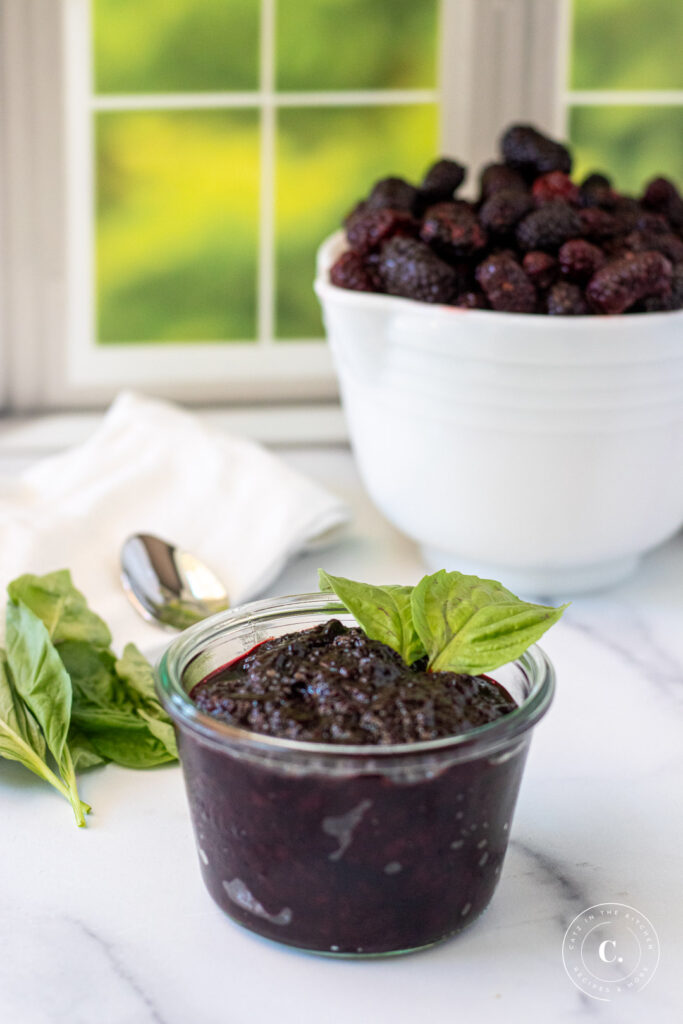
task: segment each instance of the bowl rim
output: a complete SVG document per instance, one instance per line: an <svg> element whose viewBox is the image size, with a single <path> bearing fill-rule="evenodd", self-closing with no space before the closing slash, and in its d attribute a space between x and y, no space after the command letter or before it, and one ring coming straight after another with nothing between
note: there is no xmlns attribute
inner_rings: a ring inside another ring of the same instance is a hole
<svg viewBox="0 0 683 1024"><path fill-rule="evenodd" d="M176 724L189 729L224 749L237 746L266 753L311 756L330 759L348 758L370 760L459 751L467 761L507 746L529 731L546 712L553 698L555 687L555 672L551 661L540 647L533 645L519 658L509 664L517 665L531 685L528 695L515 709L501 718L458 735L431 740L393 744L338 744L299 740L267 735L230 725L199 710L183 687L182 680L185 670L207 647L232 629L245 625L251 620L266 620L276 615L290 615L297 612L353 618L339 599L329 593L311 592L248 602L212 616L182 632L165 648L155 668L156 686L162 705Z"/></svg>
<svg viewBox="0 0 683 1024"><path fill-rule="evenodd" d="M574 316L554 317L537 313L520 313L489 310L468 309L441 303L428 303L404 297L384 293L355 291L334 285L329 279L329 270L336 257L349 248L345 240L344 229L340 228L324 239L318 247L316 259L316 273L313 286L319 298L330 298L336 303L376 309L384 307L390 310L407 312L428 310L433 315L452 317L470 316L481 322L491 321L500 325L501 319L521 325L534 325L533 330L549 322L562 324L564 330L576 330L584 332L586 323L594 324L598 330L622 331L627 323L630 330L646 316L647 323L666 322L677 318L683 320L683 309L677 310L622 314L583 314Z"/></svg>

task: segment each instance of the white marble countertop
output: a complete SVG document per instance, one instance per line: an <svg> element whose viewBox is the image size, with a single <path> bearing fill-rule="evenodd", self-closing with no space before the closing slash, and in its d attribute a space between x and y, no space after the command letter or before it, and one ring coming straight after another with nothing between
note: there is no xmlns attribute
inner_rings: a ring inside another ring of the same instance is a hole
<svg viewBox="0 0 683 1024"><path fill-rule="evenodd" d="M559 690L553 707L534 735L499 888L487 913L459 937L421 954L381 961L332 961L274 946L234 926L211 901L200 878L179 767L137 773L109 766L83 776L81 794L96 808L86 831L74 828L64 801L18 766L0 761L0 1021L10 1024L326 1024L413 1024L415 1020L569 1024L581 1018L628 1024L647 1020L665 1024L683 1019L683 887L681 880L683 825L683 534L645 559L636 576L615 590L576 600L543 644L556 666ZM661 965L647 989L604 1004L581 994L566 977L561 956L562 938L572 918L591 905L609 902L631 905L650 918L661 940ZM379 582L414 582L423 572L416 548L387 524L366 498L347 448L333 445L281 449L284 457L346 498L356 514L351 534L324 557L329 571ZM32 445L22 447L6 424L0 427L0 474L14 472L41 452L41 428L32 426ZM273 594L315 589L315 569L321 556L305 556L290 566L271 590Z"/></svg>

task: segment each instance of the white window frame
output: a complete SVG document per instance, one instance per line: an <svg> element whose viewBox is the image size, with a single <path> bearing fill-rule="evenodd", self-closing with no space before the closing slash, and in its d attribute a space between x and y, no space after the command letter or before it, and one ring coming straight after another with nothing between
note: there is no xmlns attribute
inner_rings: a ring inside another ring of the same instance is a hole
<svg viewBox="0 0 683 1024"><path fill-rule="evenodd" d="M462 156L474 170L491 158L492 141L510 120L527 119L552 132L563 131L569 0L441 0L438 89L373 92L276 94L273 80L274 18L275 0L262 0L260 89L257 94L201 94L188 97L97 97L89 101L95 109L193 107L260 106L262 110L259 250L259 343L94 345L94 322L91 117L83 102L91 93L89 65L82 55L90 51L88 0L0 0L0 130L2 187L0 205L2 329L0 336L0 403L13 410L99 406L125 385L195 403L328 399L337 395L328 347L308 340L272 342L275 110L279 106L440 102L440 150Z"/></svg>

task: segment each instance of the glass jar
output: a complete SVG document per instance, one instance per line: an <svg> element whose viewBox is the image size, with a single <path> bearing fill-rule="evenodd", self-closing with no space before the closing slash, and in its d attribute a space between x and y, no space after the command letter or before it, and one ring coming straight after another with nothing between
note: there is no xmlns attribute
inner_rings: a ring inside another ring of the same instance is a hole
<svg viewBox="0 0 683 1024"><path fill-rule="evenodd" d="M456 737L386 746L324 744L266 736L231 726L199 711L187 694L197 683L267 639L318 625L333 617L352 627L356 622L333 595L316 593L260 601L220 614L187 630L169 645L157 668L160 698L174 722L203 878L212 897L232 919L265 937L317 953L341 956L377 956L418 950L455 934L474 921L488 905L499 878L532 728L550 705L554 687L554 670L543 652L533 646L518 660L490 674L517 700L519 707L502 718Z"/></svg>

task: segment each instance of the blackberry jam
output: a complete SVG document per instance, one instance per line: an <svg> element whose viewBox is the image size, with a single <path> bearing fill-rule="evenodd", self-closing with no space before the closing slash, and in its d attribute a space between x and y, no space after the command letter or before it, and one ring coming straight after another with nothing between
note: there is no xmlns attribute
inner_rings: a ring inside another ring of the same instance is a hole
<svg viewBox="0 0 683 1024"><path fill-rule="evenodd" d="M214 900L237 922L270 939L327 955L374 956L420 949L453 935L475 920L487 905L499 879L531 731L550 703L553 686L552 668L538 648L531 648L521 659L482 679L444 674L434 698L425 687L435 684L419 664L410 668L383 645L372 646L336 599L322 593L255 603L193 627L171 643L159 666L159 693L175 724L203 878ZM382 705L382 686L393 695Z"/></svg>

